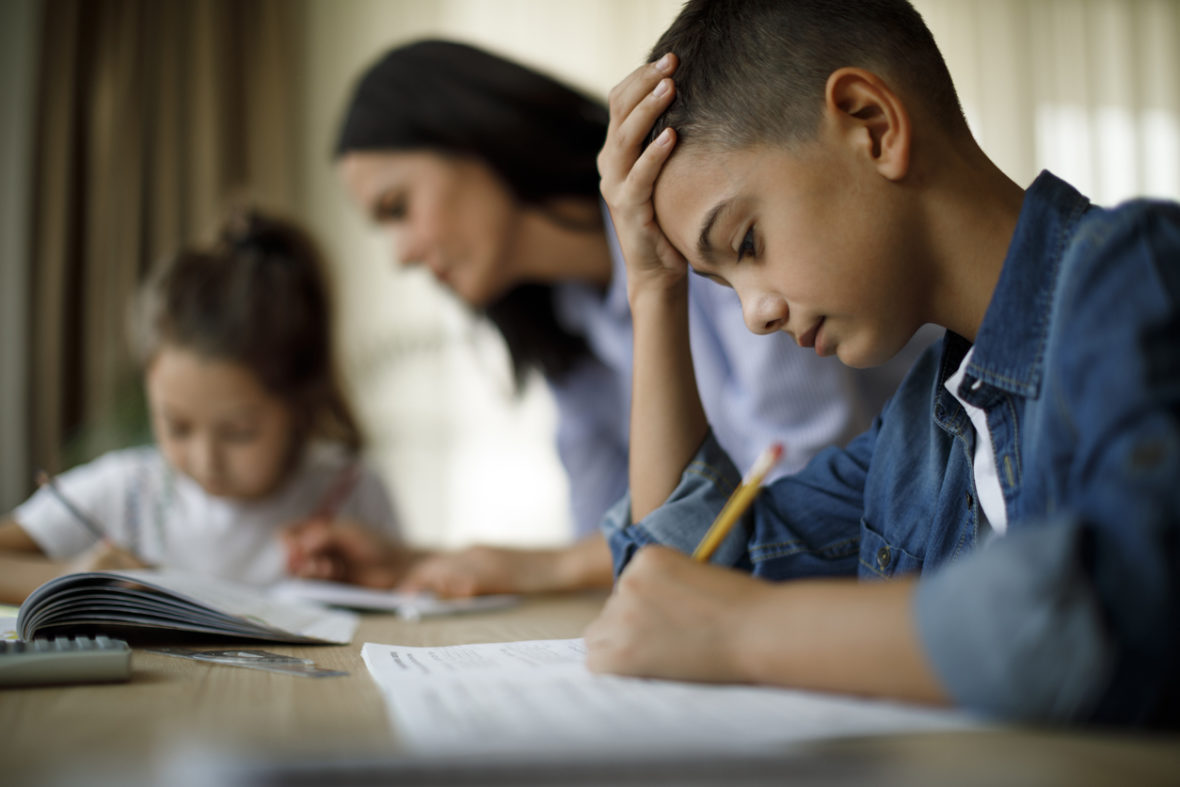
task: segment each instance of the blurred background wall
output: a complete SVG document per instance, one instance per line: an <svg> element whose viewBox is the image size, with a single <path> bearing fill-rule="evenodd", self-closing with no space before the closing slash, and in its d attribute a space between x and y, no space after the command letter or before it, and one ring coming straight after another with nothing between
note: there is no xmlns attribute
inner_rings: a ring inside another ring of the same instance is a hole
<svg viewBox="0 0 1180 787"><path fill-rule="evenodd" d="M357 73L388 47L423 36L455 37L509 55L601 96L641 60L681 5L673 0L175 0L1 0L0 5L0 431L0 508L9 509L29 492L35 466L58 470L143 435L136 373L122 345L121 301L155 259L176 244L207 236L227 198L246 193L309 224L333 259L339 298L341 358L374 454L399 501L411 538L421 544L455 546L476 540L545 545L569 538L565 483L552 446L553 409L539 382L515 398L499 339L423 274L395 270L384 240L351 208L331 169L330 150L344 104ZM1052 168L1101 203L1143 194L1180 198L1180 0L916 0L946 55L971 124L986 151L1018 182L1027 185L1041 168Z"/></svg>

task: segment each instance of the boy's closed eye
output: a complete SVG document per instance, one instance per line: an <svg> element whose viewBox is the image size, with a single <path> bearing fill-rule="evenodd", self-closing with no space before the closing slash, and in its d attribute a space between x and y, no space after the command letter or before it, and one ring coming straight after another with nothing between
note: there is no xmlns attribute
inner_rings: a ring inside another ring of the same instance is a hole
<svg viewBox="0 0 1180 787"><path fill-rule="evenodd" d="M741 240L736 251L737 262L741 263L744 259L754 257L757 253L755 235L753 224L746 231Z"/></svg>

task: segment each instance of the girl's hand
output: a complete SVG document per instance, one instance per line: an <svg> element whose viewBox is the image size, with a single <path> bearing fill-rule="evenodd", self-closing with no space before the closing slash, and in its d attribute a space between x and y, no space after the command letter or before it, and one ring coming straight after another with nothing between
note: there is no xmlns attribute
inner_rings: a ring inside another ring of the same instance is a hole
<svg viewBox="0 0 1180 787"><path fill-rule="evenodd" d="M369 587L387 589L393 587L400 579L414 558L410 550L355 522L318 517L290 526L282 532L281 538L287 551L287 569L291 576L350 583Z"/></svg>
<svg viewBox="0 0 1180 787"><path fill-rule="evenodd" d="M69 573L111 570L124 570L152 567L132 553L115 545L107 539L103 539L69 563Z"/></svg>
<svg viewBox="0 0 1180 787"><path fill-rule="evenodd" d="M599 617L586 629L587 665L592 671L681 680L736 682L748 682L753 678L742 665L741 629L744 618L772 585L729 569L698 563L680 552L661 546L646 546L637 553L617 581L615 589Z"/></svg>
<svg viewBox="0 0 1180 787"><path fill-rule="evenodd" d="M655 63L641 66L612 89L609 97L610 115L607 137L598 157L598 167L601 178L600 188L611 214L628 270L629 295L634 298L638 292L650 286L662 291L684 285L687 268L685 260L667 239L657 223L652 198L654 184L675 143L675 132L668 128L641 153L641 146L656 120L672 101L675 91L671 77L678 60L670 52Z"/></svg>

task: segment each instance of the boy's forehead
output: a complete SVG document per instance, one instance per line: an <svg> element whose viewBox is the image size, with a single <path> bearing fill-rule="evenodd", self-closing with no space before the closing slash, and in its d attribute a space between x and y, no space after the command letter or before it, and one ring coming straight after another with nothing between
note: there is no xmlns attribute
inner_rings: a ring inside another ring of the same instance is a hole
<svg viewBox="0 0 1180 787"><path fill-rule="evenodd" d="M740 194L745 180L743 163L732 153L720 152L707 154L702 150L694 148L675 152L666 163L654 186L653 203L657 220L663 232L678 250L692 261L699 257L697 251L702 232L711 224L710 218L715 218L717 211Z"/></svg>

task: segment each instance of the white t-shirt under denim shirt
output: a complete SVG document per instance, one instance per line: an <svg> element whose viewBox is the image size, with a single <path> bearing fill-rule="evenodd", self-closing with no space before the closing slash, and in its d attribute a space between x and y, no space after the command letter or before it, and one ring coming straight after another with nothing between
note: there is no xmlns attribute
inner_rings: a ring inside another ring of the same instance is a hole
<svg viewBox="0 0 1180 787"><path fill-rule="evenodd" d="M193 480L175 471L154 445L113 451L60 475L56 482L66 497L104 529L113 543L134 552L147 563L258 585L272 584L285 576L285 554L278 535L285 526L303 520L315 513L332 487L355 459L335 445L311 445L301 463L277 492L262 500L244 501L210 496ZM47 488L42 488L16 509L13 517L49 558L62 561L74 558L95 544L96 539ZM396 538L399 532L392 502L383 482L362 463L358 479L335 513L339 518L353 520Z"/></svg>
<svg viewBox="0 0 1180 787"><path fill-rule="evenodd" d="M944 386L965 410L975 430L975 443L973 463L973 477L977 497L984 520L988 523L996 535L1003 535L1007 529L1007 516L1003 494L997 470L993 443L987 421L987 414L985 410L966 401L958 394L974 351L973 346L966 354L955 373L945 380ZM975 381L976 388L981 383Z"/></svg>

